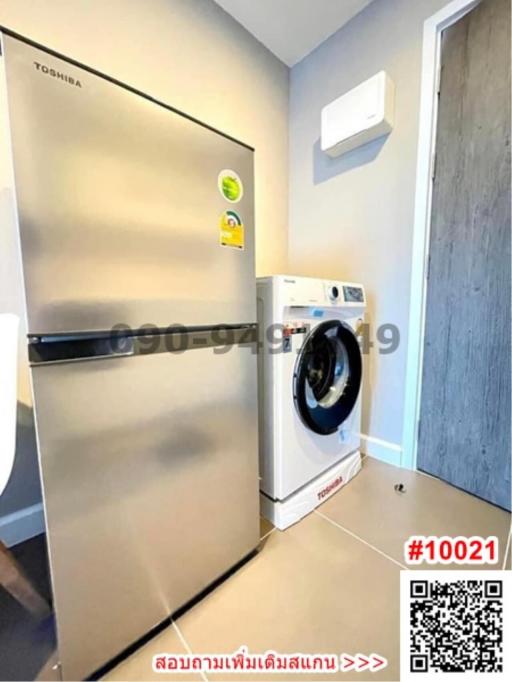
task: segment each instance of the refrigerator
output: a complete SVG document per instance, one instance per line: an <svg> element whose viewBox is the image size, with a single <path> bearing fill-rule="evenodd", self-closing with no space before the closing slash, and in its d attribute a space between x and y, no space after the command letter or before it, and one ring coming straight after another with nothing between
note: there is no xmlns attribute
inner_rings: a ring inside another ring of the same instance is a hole
<svg viewBox="0 0 512 682"><path fill-rule="evenodd" d="M11 32L1 30L0 129L1 309L20 315L22 330L19 352L18 406L25 416L24 428L33 429L40 472L57 630L59 670L63 679L85 679L200 593L254 550L259 534L257 447L256 315L254 233L253 149L141 92Z"/></svg>

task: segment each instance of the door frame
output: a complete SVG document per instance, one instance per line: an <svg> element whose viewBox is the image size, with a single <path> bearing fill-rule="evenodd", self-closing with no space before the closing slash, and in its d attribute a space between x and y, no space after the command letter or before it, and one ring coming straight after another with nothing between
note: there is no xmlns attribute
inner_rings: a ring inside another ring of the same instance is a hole
<svg viewBox="0 0 512 682"><path fill-rule="evenodd" d="M424 22L419 129L417 159L410 298L404 415L402 467L417 469L417 452L421 399L428 265L430 238L432 192L435 161L438 102L441 68L441 33L477 6L481 0L454 0Z"/></svg>

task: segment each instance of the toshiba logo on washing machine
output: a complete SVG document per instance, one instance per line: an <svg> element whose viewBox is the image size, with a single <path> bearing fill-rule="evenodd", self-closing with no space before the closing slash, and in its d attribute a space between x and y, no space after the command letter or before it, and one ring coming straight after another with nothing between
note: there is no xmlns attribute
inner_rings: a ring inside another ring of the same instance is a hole
<svg viewBox="0 0 512 682"><path fill-rule="evenodd" d="M339 487L343 483L343 479L340 475L330 483L324 488L317 493L318 500L322 500L325 497L330 493Z"/></svg>

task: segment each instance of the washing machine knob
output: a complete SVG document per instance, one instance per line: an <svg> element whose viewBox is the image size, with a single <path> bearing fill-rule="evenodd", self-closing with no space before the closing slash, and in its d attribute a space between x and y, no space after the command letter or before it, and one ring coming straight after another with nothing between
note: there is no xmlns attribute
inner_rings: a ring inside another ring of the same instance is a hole
<svg viewBox="0 0 512 682"><path fill-rule="evenodd" d="M339 291L337 286L332 286L330 290L330 298L333 300L337 300L339 297Z"/></svg>

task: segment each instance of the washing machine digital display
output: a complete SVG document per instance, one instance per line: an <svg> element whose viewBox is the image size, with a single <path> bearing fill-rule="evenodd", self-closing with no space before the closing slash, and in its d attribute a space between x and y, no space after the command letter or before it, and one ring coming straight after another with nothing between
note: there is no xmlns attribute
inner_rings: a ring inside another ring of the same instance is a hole
<svg viewBox="0 0 512 682"><path fill-rule="evenodd" d="M364 303L364 298L363 289L359 287L349 286L343 286L343 293L345 302L353 302Z"/></svg>

